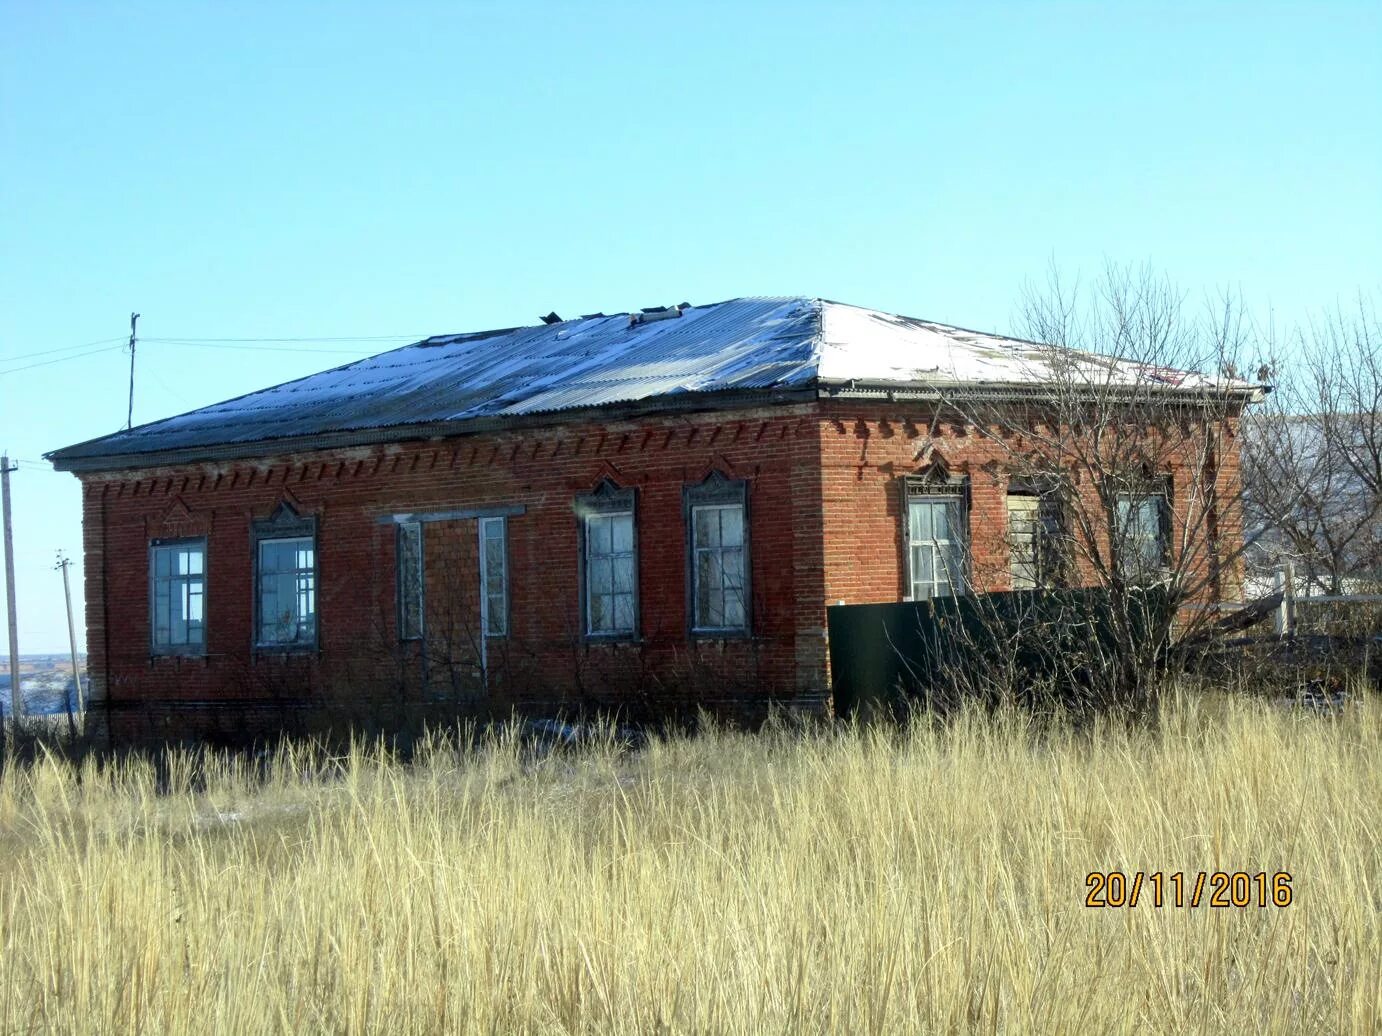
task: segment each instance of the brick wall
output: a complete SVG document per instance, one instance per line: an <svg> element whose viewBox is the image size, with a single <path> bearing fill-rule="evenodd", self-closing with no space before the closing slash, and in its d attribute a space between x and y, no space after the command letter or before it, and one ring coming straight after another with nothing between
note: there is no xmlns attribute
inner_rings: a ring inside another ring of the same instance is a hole
<svg viewBox="0 0 1382 1036"><path fill-rule="evenodd" d="M547 429L83 476L89 650L94 695L110 700L116 714L173 710L185 727L189 704L236 702L241 712L309 704L398 703L434 699L486 709L626 704L635 711L730 703L737 708L824 691L816 426L808 406L782 407ZM681 491L714 470L749 484L754 637L747 639L692 638L686 633L686 551ZM605 478L637 492L641 636L636 643L589 643L580 636L577 525L571 504ZM399 642L396 611L396 528L379 520L393 514L517 505L525 510L508 521L510 636L488 642L487 679L479 678L477 520L455 519L425 524L427 635L423 641ZM285 504L317 521L319 649L286 653L253 651L252 525ZM149 648L149 542L182 535L207 537L207 649L204 657L152 657ZM798 637L801 616L810 616L814 628Z"/></svg>
<svg viewBox="0 0 1382 1036"><path fill-rule="evenodd" d="M773 699L827 706L826 604L899 601L906 592L900 480L937 459L967 480L974 584L983 591L1010 588L1007 536L1008 449L960 420L940 420L924 405L828 402L475 436L83 476L88 638L93 698L106 697L119 713L182 730L208 701L233 703L222 726L259 714L268 727L322 704L397 713L431 702L477 710L617 705L642 715L704 705L753 711ZM687 635L687 565L682 492L713 471L748 482L754 629L751 639L699 639ZM634 643L590 643L581 636L575 496L593 491L603 478L636 492L641 637ZM317 520L319 647L304 653L254 652L251 527L284 503ZM396 527L385 523L390 515L518 505L524 513L508 519L509 635L487 643L481 677L477 521L469 518L430 522L424 526L426 637L401 643L397 627ZM149 649L149 540L180 535L208 538L207 651L204 657L151 657ZM1241 540L1237 442L1230 436L1215 458L1216 536L1227 545ZM1223 592L1233 593L1240 567L1224 567ZM1182 457L1172 478L1185 485L1190 459ZM1183 523L1189 504L1181 495L1174 506Z"/></svg>
<svg viewBox="0 0 1382 1036"><path fill-rule="evenodd" d="M826 601L854 604L898 601L907 593L900 481L938 460L967 483L969 560L974 587L982 591L1011 590L1007 505L1014 458L1025 450L1017 420L987 427L985 434L959 416L938 415L930 406L831 401L821 405L820 442ZM1171 480L1172 550L1185 549L1190 571L1218 571L1218 591L1201 596L1235 600L1242 581L1242 537L1240 456L1236 418L1215 432L1210 465L1195 427L1160 440L1155 427L1141 431L1149 449ZM1087 477L1079 487L1078 508L1092 517L1102 513L1097 493ZM1075 581L1088 584L1096 581L1091 565L1077 558ZM1214 486L1212 504L1201 491Z"/></svg>

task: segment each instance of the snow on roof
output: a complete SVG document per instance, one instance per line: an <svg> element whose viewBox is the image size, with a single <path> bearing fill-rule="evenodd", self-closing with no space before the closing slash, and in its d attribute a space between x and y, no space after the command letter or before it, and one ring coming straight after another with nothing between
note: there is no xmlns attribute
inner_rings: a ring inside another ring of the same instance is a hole
<svg viewBox="0 0 1382 1036"><path fill-rule="evenodd" d="M783 297L736 299L636 321L627 314L603 315L498 331L438 336L317 374L49 453L60 470L129 466L143 455L175 456L179 459L263 452L249 445L326 436L331 444L405 437L384 431L438 434L437 427L622 404L675 405L690 393L807 393L832 383L873 382L930 387L950 385L1037 385L1052 378L1050 347L819 299ZM1201 375L1140 369L1124 362L1083 354L1078 362L1096 380L1151 377L1180 388L1207 388L1217 384Z"/></svg>

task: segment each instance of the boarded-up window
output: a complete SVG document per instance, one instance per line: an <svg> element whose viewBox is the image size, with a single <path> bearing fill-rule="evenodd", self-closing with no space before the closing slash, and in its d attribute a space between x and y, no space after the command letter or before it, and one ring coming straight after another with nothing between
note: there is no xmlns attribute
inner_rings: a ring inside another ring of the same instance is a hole
<svg viewBox="0 0 1382 1036"><path fill-rule="evenodd" d="M1011 492L1007 499L1008 534L1007 538L1010 551L1010 574L1013 589L1048 588L1062 584L1065 555L1059 500L1053 493Z"/></svg>

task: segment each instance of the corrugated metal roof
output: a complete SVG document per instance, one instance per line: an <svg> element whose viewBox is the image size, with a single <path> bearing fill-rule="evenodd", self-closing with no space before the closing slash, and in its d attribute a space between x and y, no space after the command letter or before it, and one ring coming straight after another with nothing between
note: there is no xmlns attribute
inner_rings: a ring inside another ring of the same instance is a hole
<svg viewBox="0 0 1382 1036"><path fill-rule="evenodd" d="M140 455L197 455L197 451L289 439L414 426L433 426L656 400L692 393L782 391L848 381L927 385L967 383L1038 383L1050 376L1047 347L817 299L790 297L740 299L684 309L679 317L634 324L628 314L602 315L530 327L437 337L244 396L55 451L47 456L60 468L87 467L97 458L123 458L122 467L137 463ZM1212 384L1201 377L1174 372L1177 385ZM1090 357L1091 371L1106 376L1112 361Z"/></svg>

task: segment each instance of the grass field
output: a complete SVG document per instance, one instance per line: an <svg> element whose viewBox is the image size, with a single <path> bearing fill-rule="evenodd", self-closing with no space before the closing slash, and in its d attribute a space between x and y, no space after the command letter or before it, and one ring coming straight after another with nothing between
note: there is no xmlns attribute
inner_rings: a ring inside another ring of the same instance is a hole
<svg viewBox="0 0 1382 1036"><path fill-rule="evenodd" d="M634 754L608 746L536 759L510 741L460 753L440 743L406 766L365 750L334 762L306 752L279 755L265 778L245 763L216 762L196 781L191 759L175 759L164 791L148 764L77 772L57 761L8 769L0 783L0 1022L1 1033L518 1032L1377 1032L1382 1025L1382 708L1376 700L1329 719L1225 699L1174 705L1151 730L1035 731L1017 719L962 718L945 730L729 733L657 742ZM1087 908L1087 872L1186 872L1185 898L1198 871L1290 872L1290 906L1236 907L1154 905L1148 884L1137 907Z"/></svg>

